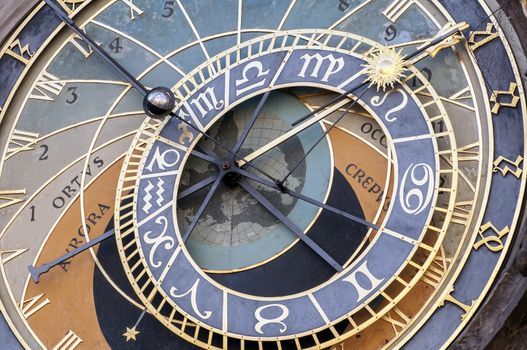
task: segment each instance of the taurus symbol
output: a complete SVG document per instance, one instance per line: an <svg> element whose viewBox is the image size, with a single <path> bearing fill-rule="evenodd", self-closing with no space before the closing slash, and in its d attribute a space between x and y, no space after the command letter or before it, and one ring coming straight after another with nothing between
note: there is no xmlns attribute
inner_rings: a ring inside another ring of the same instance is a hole
<svg viewBox="0 0 527 350"><path fill-rule="evenodd" d="M192 133L188 130L188 125L182 122L178 125L178 129L183 132L182 133L179 138L179 143L181 144L185 144L185 142L187 139L189 143L190 142L192 141L194 137Z"/></svg>

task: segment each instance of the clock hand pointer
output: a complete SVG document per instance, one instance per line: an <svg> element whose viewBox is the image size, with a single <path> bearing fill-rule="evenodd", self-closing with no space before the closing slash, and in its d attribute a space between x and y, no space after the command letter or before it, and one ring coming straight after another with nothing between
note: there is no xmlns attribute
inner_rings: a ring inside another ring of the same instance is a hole
<svg viewBox="0 0 527 350"><path fill-rule="evenodd" d="M34 283L39 283L40 275L47 273L51 269L59 265L81 253L99 244L108 238L113 237L115 233L113 229L112 229L85 244L50 262L36 267L32 265L27 266ZM209 185L220 176L216 175L206 179L183 191L179 194L178 199L186 197ZM193 155L208 159L213 157L197 152Z"/></svg>
<svg viewBox="0 0 527 350"><path fill-rule="evenodd" d="M28 267L29 271L34 283L39 283L39 279L41 275L47 273L52 268L57 266L79 254L89 249L107 239L115 235L115 231L112 229L103 234L87 243L50 262L37 267L31 265Z"/></svg>
<svg viewBox="0 0 527 350"><path fill-rule="evenodd" d="M310 112L292 123L293 128L283 135L258 149L245 157L245 160L238 161L238 166L244 166L247 161L251 161L284 142L309 127L323 119L334 111L348 103L344 100L351 94L370 84L369 79L353 86L327 103ZM459 37L452 41L442 44L445 41L455 36L461 31L466 29L470 26L466 22L463 22L442 28L431 41L413 51L402 59L407 63L415 58L418 58L410 63L414 64L426 56L416 57L425 52L434 57L441 49L452 46L460 41Z"/></svg>
<svg viewBox="0 0 527 350"><path fill-rule="evenodd" d="M119 63L114 59L103 49L89 36L81 29L74 22L55 0L43 0L67 26L91 47L99 56L102 59L107 63L128 82L140 93L144 96L148 95L148 90L131 74Z"/></svg>
<svg viewBox="0 0 527 350"><path fill-rule="evenodd" d="M178 115L172 111L175 105L175 97L170 89L162 87L154 88L153 90L149 90L130 73L106 51L101 47L74 22L55 0L43 0L65 24L92 48L97 55L107 63L141 94L145 99L143 104L146 114L153 118L162 118L168 115L176 118L196 131L238 159L245 159L232 151L221 143L188 121ZM245 163L274 181L278 181L269 174L253 164L249 161Z"/></svg>
<svg viewBox="0 0 527 350"><path fill-rule="evenodd" d="M243 188L255 199L288 228L303 242L307 245L317 254L338 272L342 272L343 267L337 262L315 242L310 238L295 224L288 218L270 202L255 188L243 179L238 184Z"/></svg>
<svg viewBox="0 0 527 350"><path fill-rule="evenodd" d="M297 134L324 119L335 111L348 104L347 95L342 95L340 99L335 104L324 110L319 114L317 114L317 111L321 111L321 107L316 109L314 112L309 114L309 116L316 116L298 125L292 129L288 131L276 139L270 142L248 155L244 159L240 159L236 164L240 167L247 165L247 161L251 161L257 158L271 149L281 144ZM360 86L366 86L368 83L364 83ZM327 104L323 106L323 107L329 105Z"/></svg>
<svg viewBox="0 0 527 350"><path fill-rule="evenodd" d="M245 170L239 168L232 170L242 176L286 194L321 208L329 211L353 221L375 230L381 230L381 227L358 217L336 208L304 195L298 192L285 188L281 188L279 184L273 183L265 179Z"/></svg>
<svg viewBox="0 0 527 350"><path fill-rule="evenodd" d="M218 175L213 175L197 183L180 192L177 199L180 200L189 196L208 186L213 183L216 179Z"/></svg>
<svg viewBox="0 0 527 350"><path fill-rule="evenodd" d="M190 224L187 228L185 232L182 237L183 243L185 243L188 239L192 233L202 215L219 186L221 182L223 177L221 172L217 174L214 182L208 192L205 199L204 199L195 215L194 216Z"/></svg>
<svg viewBox="0 0 527 350"><path fill-rule="evenodd" d="M308 150L301 159L296 162L296 163L286 175L282 179L277 182L277 185L283 190L285 187L284 183L309 155L318 145L321 141L325 139L326 137L337 125L348 113L358 102L366 92L367 90L366 88L346 109L331 126L327 128L327 129Z"/></svg>
<svg viewBox="0 0 527 350"><path fill-rule="evenodd" d="M234 152L238 152L243 144L249 133L252 127L256 121L262 110L270 94L270 91L267 91L262 97L256 109L253 114L251 119L247 125L245 127L242 133L232 151Z"/></svg>

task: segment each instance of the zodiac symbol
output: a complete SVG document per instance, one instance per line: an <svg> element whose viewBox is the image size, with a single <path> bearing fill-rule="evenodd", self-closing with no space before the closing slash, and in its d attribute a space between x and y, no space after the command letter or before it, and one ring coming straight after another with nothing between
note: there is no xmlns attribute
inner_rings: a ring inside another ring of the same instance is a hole
<svg viewBox="0 0 527 350"><path fill-rule="evenodd" d="M187 139L188 143L192 141L194 137L192 133L189 131L188 126L188 125L182 122L178 125L178 131L179 129L182 133L179 138L179 143L183 145L184 145Z"/></svg>
<svg viewBox="0 0 527 350"><path fill-rule="evenodd" d="M191 296L191 305L194 311L197 315L203 319L208 319L212 316L212 312L210 311L200 312L198 308L197 301L197 291L200 280L201 279L197 279L193 286L186 292L182 294L176 294L177 288L173 287L171 288L170 292L171 296L175 297L176 298L181 298L186 296L190 294Z"/></svg>
<svg viewBox="0 0 527 350"><path fill-rule="evenodd" d="M269 305L263 306L259 308L255 311L255 317L259 321L255 326L255 330L260 334L264 334L262 327L268 324L273 324L273 323L281 325L280 332L282 335L287 329L287 325L283 322L289 315L289 311L287 307L283 305L279 304L271 304ZM275 318L267 319L262 316L263 311L270 308L277 308L281 310L281 315Z"/></svg>
<svg viewBox="0 0 527 350"><path fill-rule="evenodd" d="M163 216L159 216L154 222L158 224L163 225L163 229L160 235L156 237L152 237L152 231L148 231L148 232L144 234L144 240L148 245L153 245L150 251L149 256L149 262L153 267L157 268L161 266L162 261L156 261L154 260L156 252L161 245L164 245L164 249L168 250L173 248L175 244L173 237L167 237L165 236L168 226L168 220Z"/></svg>
<svg viewBox="0 0 527 350"><path fill-rule="evenodd" d="M433 170L428 164L422 163L414 165L413 162L408 168L403 176L401 184L402 184L399 194L399 200L404 211L409 214L418 215L423 211L432 199L434 183L433 178ZM405 194L404 191L407 178L411 172L411 182L416 186ZM416 170L423 169L424 171L423 177L419 179L416 176ZM421 189L416 188L428 184L428 187L425 194ZM413 197L417 199L417 204L412 207L410 201Z"/></svg>
<svg viewBox="0 0 527 350"><path fill-rule="evenodd" d="M146 194L143 199L145 203L145 204L142 208L144 212L148 214L150 209L152 208L151 200L153 197L150 192L154 189L154 185L149 181L148 180L148 184L145 188L145 189ZM157 190L155 193L157 196L156 204L159 206L163 203L164 199L162 195L165 191L163 187L164 183L164 181L160 178L157 183Z"/></svg>
<svg viewBox="0 0 527 350"><path fill-rule="evenodd" d="M236 88L250 81L247 75L250 70L256 70L257 74L256 73L256 78L266 77L270 72L270 68L263 72L263 67L262 63L258 61L255 61L250 63L244 68L242 73L243 77L242 79L236 81ZM237 96L246 92L254 88L260 87L264 85L266 78L261 80L250 85L240 89L236 91Z"/></svg>
<svg viewBox="0 0 527 350"><path fill-rule="evenodd" d="M382 100L380 100L380 96L376 96L372 97L370 101L372 105L376 107L380 106L385 103L385 102L389 95L395 92L400 93L403 97L403 101L397 106L389 110L385 115L385 119L389 122L393 122L397 120L397 117L390 117L393 113L397 112L405 108L408 102L408 98L406 94L400 89L394 89L396 90L391 90L387 92L384 96Z"/></svg>
<svg viewBox="0 0 527 350"><path fill-rule="evenodd" d="M158 146L155 151L152 159L146 168L146 169L153 172L154 163L161 170L165 170L168 168L172 167L178 163L180 159L180 155L178 151L174 149L165 150L162 154ZM171 162L166 159L170 154L174 154L176 159Z"/></svg>

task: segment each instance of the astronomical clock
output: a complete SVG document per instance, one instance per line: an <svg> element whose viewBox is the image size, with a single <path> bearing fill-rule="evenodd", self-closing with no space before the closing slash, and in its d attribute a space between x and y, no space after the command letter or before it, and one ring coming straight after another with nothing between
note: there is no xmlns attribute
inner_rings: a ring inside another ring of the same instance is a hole
<svg viewBox="0 0 527 350"><path fill-rule="evenodd" d="M162 349L297 350L444 349L453 345L478 316L512 258L515 245L521 240L526 174L527 107L519 62L526 61L515 32L492 0L37 0L26 2L24 13L13 19L8 9L22 3L4 0L4 23L18 22L4 36L0 54L0 331L1 349Z"/></svg>

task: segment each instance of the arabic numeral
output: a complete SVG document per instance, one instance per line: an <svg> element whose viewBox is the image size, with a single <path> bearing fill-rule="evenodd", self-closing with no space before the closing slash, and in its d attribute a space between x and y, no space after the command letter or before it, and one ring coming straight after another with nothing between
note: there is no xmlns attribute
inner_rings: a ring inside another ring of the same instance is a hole
<svg viewBox="0 0 527 350"><path fill-rule="evenodd" d="M67 90L70 95L66 101L67 104L74 104L78 99L78 94L76 93L77 87L71 87Z"/></svg>
<svg viewBox="0 0 527 350"><path fill-rule="evenodd" d="M119 54L120 52L123 48L120 43L120 37L116 37L115 39L110 42L109 47L114 53Z"/></svg>
<svg viewBox="0 0 527 350"><path fill-rule="evenodd" d="M33 222L35 221L35 206L31 206L30 209L31 210L30 221Z"/></svg>
<svg viewBox="0 0 527 350"><path fill-rule="evenodd" d="M173 1L166 1L164 7L162 17L164 18L168 18L174 15L175 10L174 5L175 7L175 2Z"/></svg>
<svg viewBox="0 0 527 350"><path fill-rule="evenodd" d="M388 26L385 31L385 39L386 41L390 41L394 40L397 36L398 32L397 28L392 24Z"/></svg>
<svg viewBox="0 0 527 350"><path fill-rule="evenodd" d="M49 147L46 145L42 145L41 144L40 149L42 149L42 152L39 158L39 161L46 160L48 159L48 153Z"/></svg>
<svg viewBox="0 0 527 350"><path fill-rule="evenodd" d="M427 81L430 82L432 79L432 75L433 77L432 71L428 68L424 67L426 68L421 69L421 71L425 76ZM414 88L421 84L417 77L418 76L414 76L412 80L412 87Z"/></svg>

